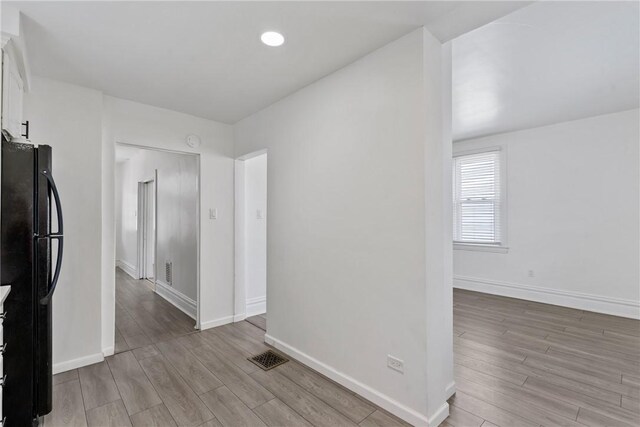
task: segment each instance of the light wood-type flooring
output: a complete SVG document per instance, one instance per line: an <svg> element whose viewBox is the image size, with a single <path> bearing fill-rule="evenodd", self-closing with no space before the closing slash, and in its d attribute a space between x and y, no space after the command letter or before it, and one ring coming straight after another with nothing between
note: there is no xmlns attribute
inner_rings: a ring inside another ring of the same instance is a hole
<svg viewBox="0 0 640 427"><path fill-rule="evenodd" d="M171 306L166 308L148 288L119 272L117 276L118 312L128 320L120 319L118 328L123 342L117 354L100 363L56 375L54 379L54 409L45 419L45 426L265 426L396 426L405 424L368 401L294 361L265 372L245 359L249 356L265 350L264 331L245 321L199 332L190 332L194 322ZM443 426L607 426L640 425L640 322L632 320L483 294L456 290L454 294L454 347L457 393L450 401L451 414ZM141 333L136 330L129 317L140 327Z"/></svg>
<svg viewBox="0 0 640 427"><path fill-rule="evenodd" d="M527 301L459 290L454 290L454 355L457 392L450 402L450 416L444 423L448 426L581 426L640 426L640 321Z"/></svg>

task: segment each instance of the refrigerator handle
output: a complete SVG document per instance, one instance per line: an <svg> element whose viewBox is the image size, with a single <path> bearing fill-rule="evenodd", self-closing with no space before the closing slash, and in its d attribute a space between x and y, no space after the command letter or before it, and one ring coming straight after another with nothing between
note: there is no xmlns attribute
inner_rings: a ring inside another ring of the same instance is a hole
<svg viewBox="0 0 640 427"><path fill-rule="evenodd" d="M63 234L63 222L62 209L59 194L54 180L49 170L43 170L42 173L46 178L55 200L58 225L57 232L50 234L45 237L58 240L58 246L55 272L50 286L47 295L39 300L41 305L46 305L50 302L56 287L59 278L60 270L62 264L63 246L64 239Z"/></svg>

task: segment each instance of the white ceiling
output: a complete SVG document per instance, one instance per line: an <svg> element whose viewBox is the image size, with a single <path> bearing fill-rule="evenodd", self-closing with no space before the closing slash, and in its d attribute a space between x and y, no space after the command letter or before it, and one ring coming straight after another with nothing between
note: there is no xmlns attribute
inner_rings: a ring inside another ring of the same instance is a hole
<svg viewBox="0 0 640 427"><path fill-rule="evenodd" d="M2 7L8 4L21 10L26 17L26 41L33 74L101 90L107 94L232 124L422 25L426 25L440 40L448 40L494 20L531 2L393 2L8 2L2 1ZM261 44L259 36L265 30L281 31L287 38L281 48L270 48Z"/></svg>
<svg viewBox="0 0 640 427"><path fill-rule="evenodd" d="M453 42L453 138L459 140L540 126L635 108L639 108L640 74L640 2L603 2L543 2L532 4L494 22L460 37Z"/></svg>

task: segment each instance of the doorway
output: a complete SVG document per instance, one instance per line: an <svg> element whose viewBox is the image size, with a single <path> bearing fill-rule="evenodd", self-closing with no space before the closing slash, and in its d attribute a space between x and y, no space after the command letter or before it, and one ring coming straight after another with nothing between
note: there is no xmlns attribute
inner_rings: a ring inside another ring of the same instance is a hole
<svg viewBox="0 0 640 427"><path fill-rule="evenodd" d="M267 154L265 150L240 157L236 162L236 312L235 321L244 319L266 332L267 322Z"/></svg>
<svg viewBox="0 0 640 427"><path fill-rule="evenodd" d="M116 252L115 333L115 353L132 350L193 332L198 326L200 286L199 282L200 178L200 158L197 154L177 152L116 143L115 190Z"/></svg>
<svg viewBox="0 0 640 427"><path fill-rule="evenodd" d="M156 249L155 245L156 237L156 206L155 201L156 197L155 190L155 179L138 183L138 192L139 218L140 223L138 228L139 240L139 264L140 268L139 275L139 279L145 279L152 283L155 290L155 280L156 274L155 269L156 261L155 257Z"/></svg>

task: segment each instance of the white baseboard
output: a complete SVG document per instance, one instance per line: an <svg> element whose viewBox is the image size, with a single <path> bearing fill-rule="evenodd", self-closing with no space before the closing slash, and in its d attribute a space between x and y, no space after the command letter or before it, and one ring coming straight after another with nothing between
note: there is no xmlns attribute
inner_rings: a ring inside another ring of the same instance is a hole
<svg viewBox="0 0 640 427"><path fill-rule="evenodd" d="M123 260L116 260L116 267L120 268L126 273L133 278L137 280L139 279L137 276L137 271L136 266L133 265Z"/></svg>
<svg viewBox="0 0 640 427"><path fill-rule="evenodd" d="M448 416L448 404L445 403L446 407L438 409L431 421L424 415L400 403L380 392L339 371L285 343L265 333L265 342L314 370L322 374L367 399L391 413L408 422L416 426L438 425L437 420L441 417L442 413L447 413L441 422Z"/></svg>
<svg viewBox="0 0 640 427"><path fill-rule="evenodd" d="M629 300L555 289L532 286L486 279L462 276L453 276L453 287L463 289L509 297L568 307L583 310L636 319L640 319L640 301Z"/></svg>
<svg viewBox="0 0 640 427"><path fill-rule="evenodd" d="M201 330L204 330L220 326L234 322L234 316L227 316L220 318L209 321L207 321L201 322Z"/></svg>
<svg viewBox="0 0 640 427"><path fill-rule="evenodd" d="M453 396L456 392L456 385L455 381L453 381L446 387L445 391L445 395L447 400Z"/></svg>
<svg viewBox="0 0 640 427"><path fill-rule="evenodd" d="M449 404L445 401L436 411L436 412L429 417L429 426L439 426L449 415Z"/></svg>
<svg viewBox="0 0 640 427"><path fill-rule="evenodd" d="M78 358L63 362L53 364L52 370L54 375L59 373L101 362L105 359L103 353L96 353L90 355Z"/></svg>
<svg viewBox="0 0 640 427"><path fill-rule="evenodd" d="M104 357L107 357L112 355L115 354L115 348L114 346L110 346L110 347L103 348L103 349L102 353Z"/></svg>
<svg viewBox="0 0 640 427"><path fill-rule="evenodd" d="M195 320L197 315L197 308L196 301L188 297L169 285L159 280L156 280L156 293L180 310Z"/></svg>
<svg viewBox="0 0 640 427"><path fill-rule="evenodd" d="M236 323L245 320L247 316L245 313L240 313L242 314L237 314L233 316L233 322Z"/></svg>
<svg viewBox="0 0 640 427"><path fill-rule="evenodd" d="M250 317L252 316L266 313L266 296L262 297L255 298L247 299L246 304L246 317Z"/></svg>

